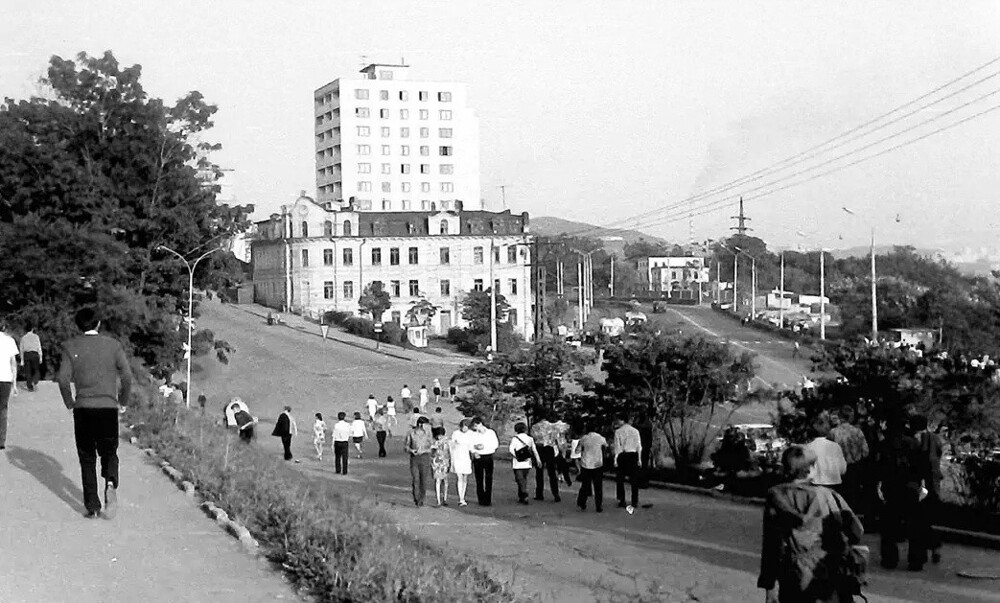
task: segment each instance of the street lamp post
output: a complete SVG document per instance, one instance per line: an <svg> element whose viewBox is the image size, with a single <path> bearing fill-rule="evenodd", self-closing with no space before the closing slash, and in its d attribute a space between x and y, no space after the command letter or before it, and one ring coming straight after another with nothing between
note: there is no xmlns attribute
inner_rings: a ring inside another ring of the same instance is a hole
<svg viewBox="0 0 1000 603"><path fill-rule="evenodd" d="M738 294L737 286L738 280L738 254L725 245L723 244L719 247L734 255L734 265L733 272L734 270L733 289L733 311L739 315Z"/></svg>
<svg viewBox="0 0 1000 603"><path fill-rule="evenodd" d="M741 254L747 257L751 260L751 318L756 319L756 294L757 290L756 263L755 257L751 255L742 249L734 246L734 249Z"/></svg>
<svg viewBox="0 0 1000 603"><path fill-rule="evenodd" d="M189 271L188 306L188 314L187 318L188 326L187 351L186 384L186 406L190 409L190 399L192 392L191 377L193 350L192 346L193 324L193 282L194 272L199 262L214 252L222 250L219 248L214 248L204 253L192 262L190 262L182 255L176 251L163 245L159 245L157 249L171 253L178 257L185 265Z"/></svg>

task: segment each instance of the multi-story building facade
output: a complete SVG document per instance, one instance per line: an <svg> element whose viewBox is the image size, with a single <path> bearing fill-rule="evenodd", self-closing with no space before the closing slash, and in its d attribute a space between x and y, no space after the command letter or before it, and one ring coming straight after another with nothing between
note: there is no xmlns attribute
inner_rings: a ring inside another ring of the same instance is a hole
<svg viewBox="0 0 1000 603"><path fill-rule="evenodd" d="M318 202L325 207L344 207L353 198L355 211L428 211L453 209L455 200L463 200L468 205L480 201L478 119L468 106L466 84L409 80L407 65L372 64L362 69L358 77L337 79L317 89L314 95L316 184Z"/></svg>
<svg viewBox="0 0 1000 603"><path fill-rule="evenodd" d="M533 335L529 215L465 210L460 200L448 209L402 212L362 212L350 204L344 208L328 206L304 195L265 222L257 222L257 234L252 246L255 300L263 305L315 316L331 309L359 313L359 299L365 286L379 280L390 295L392 306L379 320L405 324L408 310L420 300L427 300L439 309L428 325L432 334L445 334L451 326L467 326L461 315L461 301L470 290L488 290L492 283L512 307L505 318L527 341Z"/></svg>
<svg viewBox="0 0 1000 603"><path fill-rule="evenodd" d="M650 291L664 293L669 297L679 297L685 299L696 299L700 301L704 293L703 289L709 281L709 272L703 257L691 257L681 256L675 257L664 256L660 257L646 257L637 259L637 269L644 278Z"/></svg>

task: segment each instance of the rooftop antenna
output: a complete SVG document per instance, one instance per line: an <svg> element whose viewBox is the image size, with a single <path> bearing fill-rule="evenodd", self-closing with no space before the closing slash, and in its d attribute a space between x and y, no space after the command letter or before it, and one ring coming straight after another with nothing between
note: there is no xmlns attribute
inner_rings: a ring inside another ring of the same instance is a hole
<svg viewBox="0 0 1000 603"><path fill-rule="evenodd" d="M497 186L501 192L502 210L507 210L506 193L506 188L510 187L511 185L502 184Z"/></svg>

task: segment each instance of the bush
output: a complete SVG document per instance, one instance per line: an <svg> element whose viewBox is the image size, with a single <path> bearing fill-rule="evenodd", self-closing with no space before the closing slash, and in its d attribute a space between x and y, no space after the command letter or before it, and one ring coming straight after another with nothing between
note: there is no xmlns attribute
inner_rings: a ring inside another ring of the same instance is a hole
<svg viewBox="0 0 1000 603"><path fill-rule="evenodd" d="M516 600L503 584L496 582L470 560L422 542L403 533L382 513L368 508L369 503L343 495L343 486L311 478L287 468L281 460L257 447L239 442L233 434L206 418L175 405L155 404L129 410L126 416L144 445L150 446L195 484L198 492L247 527L260 544L262 552L271 562L282 567L297 588L306 591L317 601L468 601L472 592L476 601L505 602Z"/></svg>
<svg viewBox="0 0 1000 603"><path fill-rule="evenodd" d="M350 318L354 316L352 313L343 311L333 310L324 313L322 319L324 324L342 325Z"/></svg>
<svg viewBox="0 0 1000 603"><path fill-rule="evenodd" d="M983 458L975 455L971 455L963 459L956 474L956 484L958 493L964 504L982 511L995 512L1000 506L1000 461Z"/></svg>
<svg viewBox="0 0 1000 603"><path fill-rule="evenodd" d="M446 339L448 343L456 346L459 351L472 355L482 355L491 342L490 333L480 333L467 329L453 327L448 330ZM497 338L497 347L499 352L505 353L517 349L523 341L505 322L498 327Z"/></svg>
<svg viewBox="0 0 1000 603"><path fill-rule="evenodd" d="M381 341L399 346L407 345L406 331L396 323L391 321L383 323L383 332Z"/></svg>

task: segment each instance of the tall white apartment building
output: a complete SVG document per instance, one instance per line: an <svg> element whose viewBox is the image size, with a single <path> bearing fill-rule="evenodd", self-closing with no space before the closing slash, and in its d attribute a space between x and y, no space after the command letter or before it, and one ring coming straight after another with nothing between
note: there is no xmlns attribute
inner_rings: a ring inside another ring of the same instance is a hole
<svg viewBox="0 0 1000 603"><path fill-rule="evenodd" d="M360 71L360 76L337 79L317 89L314 98L317 201L323 206L361 211L447 211L454 208L456 199L477 207L480 200L478 119L467 103L467 87L462 83L408 80L409 65L371 64Z"/></svg>

